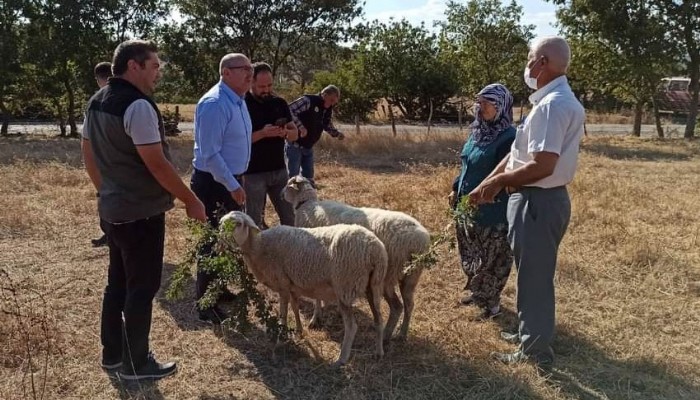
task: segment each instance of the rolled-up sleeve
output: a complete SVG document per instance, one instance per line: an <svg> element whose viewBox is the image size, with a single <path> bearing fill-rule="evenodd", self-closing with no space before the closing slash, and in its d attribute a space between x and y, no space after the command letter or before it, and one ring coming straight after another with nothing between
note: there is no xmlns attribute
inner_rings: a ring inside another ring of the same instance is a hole
<svg viewBox="0 0 700 400"><path fill-rule="evenodd" d="M228 191L233 191L240 188L240 184L234 177L220 153L222 148L227 121L226 114L219 102L204 102L199 105L196 111L198 124L195 128L197 137L196 144L203 162L216 181L224 185Z"/></svg>

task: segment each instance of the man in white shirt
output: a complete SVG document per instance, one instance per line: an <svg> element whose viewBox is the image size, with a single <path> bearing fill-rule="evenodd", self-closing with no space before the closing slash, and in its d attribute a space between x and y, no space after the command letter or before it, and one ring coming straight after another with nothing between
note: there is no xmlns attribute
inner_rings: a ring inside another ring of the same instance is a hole
<svg viewBox="0 0 700 400"><path fill-rule="evenodd" d="M493 202L496 195L503 189L511 194L508 205L509 238L518 272L517 283L517 306L520 323L518 333L502 333L502 338L521 345L515 353L495 353L494 357L506 363L513 363L530 360L545 370L551 366L554 356L551 346L555 325L555 309L554 276L559 245L568 225L571 209L566 185L572 181L576 170L580 141L584 133L585 111L571 90L566 77L570 59L570 48L565 39L558 37L545 37L532 43L524 76L525 82L535 91L529 99L533 107L524 123L518 127L511 151L496 168L469 196L478 204Z"/></svg>

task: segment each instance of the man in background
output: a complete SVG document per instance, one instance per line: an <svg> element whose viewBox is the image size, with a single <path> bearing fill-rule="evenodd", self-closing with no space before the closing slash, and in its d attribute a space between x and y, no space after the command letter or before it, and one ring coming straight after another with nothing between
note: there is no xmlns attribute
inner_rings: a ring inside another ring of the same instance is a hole
<svg viewBox="0 0 700 400"><path fill-rule="evenodd" d="M107 85L110 77L112 77L112 64L109 62L100 62L95 66L94 71L94 76L96 80L99 89L100 89ZM101 247L107 245L107 239L106 234L103 234L100 238L91 240L93 247Z"/></svg>
<svg viewBox="0 0 700 400"><path fill-rule="evenodd" d="M300 174L314 183L314 168L313 147L320 139L323 131L328 132L331 136L340 140L344 139L344 134L335 128L332 122L333 108L340 100L340 91L335 85L329 85L322 90L320 94L314 95L304 95L290 104L290 110L294 121L299 131L299 137L296 141L288 140L285 149L288 162L288 175L292 177Z"/></svg>

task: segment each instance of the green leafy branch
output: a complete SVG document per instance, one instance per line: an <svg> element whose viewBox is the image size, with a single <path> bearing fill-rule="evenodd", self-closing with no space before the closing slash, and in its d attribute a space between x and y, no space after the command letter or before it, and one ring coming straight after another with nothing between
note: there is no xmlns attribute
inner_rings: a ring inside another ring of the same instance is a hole
<svg viewBox="0 0 700 400"><path fill-rule="evenodd" d="M427 251L422 253L413 255L412 260L404 267L403 271L404 275L409 275L419 270L432 268L438 261L439 249L444 243L448 243L450 250L455 248L455 239L452 231L453 225L462 226L472 225L477 214L478 210L476 206L468 196L462 196L455 206L455 207L448 210L451 222L447 224L441 233L431 236L431 243Z"/></svg>
<svg viewBox="0 0 700 400"><path fill-rule="evenodd" d="M191 267L195 265L207 272L217 277L211 282L203 296L198 302L199 308L207 308L214 305L224 289L230 284L241 288L231 305L230 317L224 321L223 326L237 332L248 332L254 325L249 316L250 307L254 307L255 315L264 327L267 334L274 340L286 337L288 330L280 324L279 319L272 313L272 307L268 302L264 295L257 290L257 282L254 277L245 266L242 254L239 249L234 243L231 235L236 225L231 221L227 221L222 226L220 231L207 224L192 222L187 222L192 235L190 242L190 249L184 262L180 264L173 275L170 285L166 292L166 296L170 301L182 298L186 283L191 276ZM203 251L214 248L211 252Z"/></svg>

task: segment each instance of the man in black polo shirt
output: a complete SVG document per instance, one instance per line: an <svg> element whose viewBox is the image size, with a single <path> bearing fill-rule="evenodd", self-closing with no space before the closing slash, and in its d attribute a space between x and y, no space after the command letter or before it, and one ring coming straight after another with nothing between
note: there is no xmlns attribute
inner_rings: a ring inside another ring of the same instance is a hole
<svg viewBox="0 0 700 400"><path fill-rule="evenodd" d="M299 139L295 141L288 139L285 149L288 162L288 172L290 177L301 174L313 183L314 171L313 146L320 138L324 130L334 137L340 140L344 139L344 134L336 129L332 122L333 107L340 101L340 91L335 85L328 85L317 95L305 95L294 101L289 106L294 121L299 131Z"/></svg>
<svg viewBox="0 0 700 400"><path fill-rule="evenodd" d="M288 106L285 100L272 94L273 78L272 71L269 65L265 63L255 63L253 67L253 80L251 89L246 95L245 100L251 119L253 131L251 157L245 176L244 188L246 193L246 211L259 227L263 226L263 214L266 196L269 196L282 224L287 225L294 225L294 212L292 206L282 198L281 193L287 182L288 178L284 155L285 139L292 141L297 140L297 129L294 123Z"/></svg>

